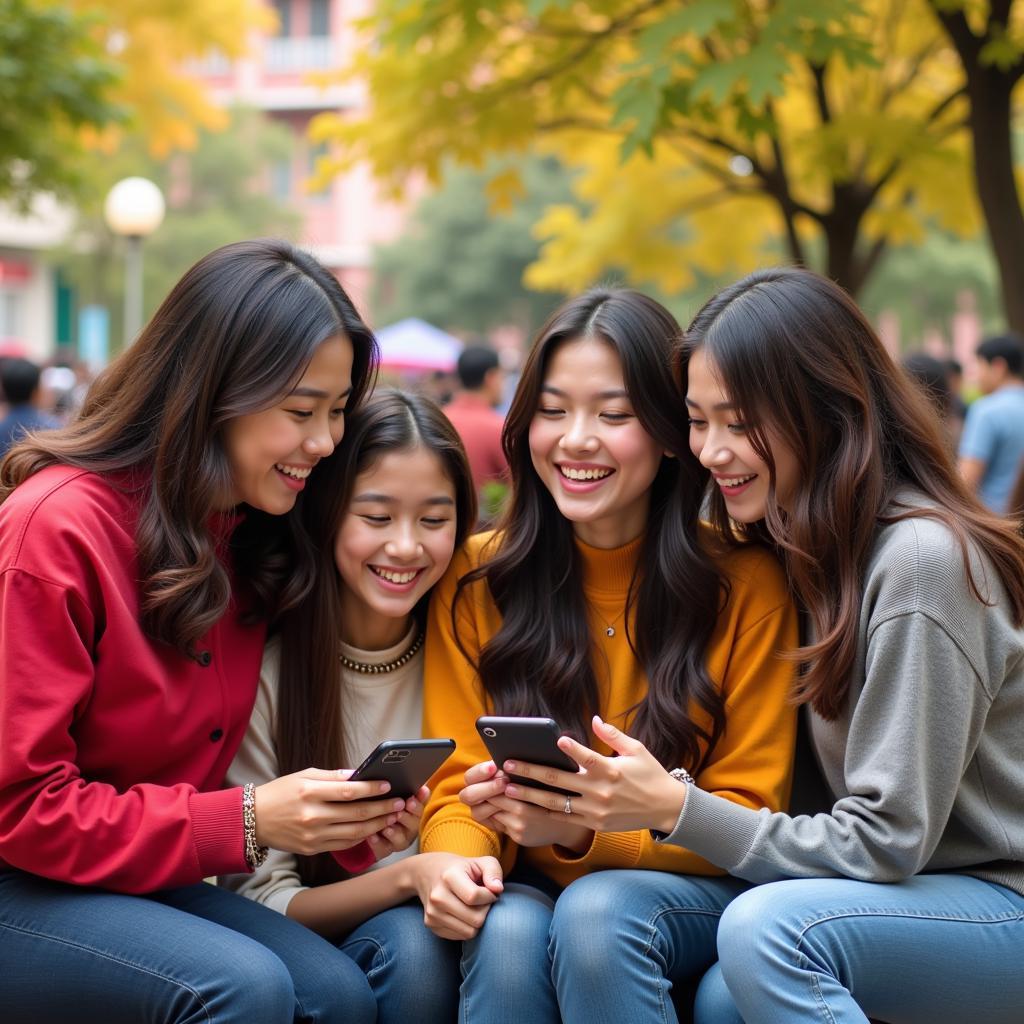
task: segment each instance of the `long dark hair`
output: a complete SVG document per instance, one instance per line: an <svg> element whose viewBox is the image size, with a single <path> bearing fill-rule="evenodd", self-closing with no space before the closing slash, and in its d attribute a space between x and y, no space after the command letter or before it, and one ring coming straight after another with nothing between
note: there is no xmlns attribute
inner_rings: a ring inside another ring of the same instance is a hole
<svg viewBox="0 0 1024 1024"><path fill-rule="evenodd" d="M468 659L473 660L459 639L456 607L471 585L486 585L503 618L502 627L480 652L476 667L495 714L550 716L581 741L590 737L590 718L600 707L580 561L571 522L564 518L532 465L528 436L552 353L563 343L594 337L612 347L621 362L625 385L640 423L660 448L675 454L686 449L687 439L678 414L680 399L669 361L680 328L669 312L651 298L627 289L594 289L560 307L542 328L526 362L502 435L514 486L492 558L459 580L452 612L457 641ZM648 692L635 708L631 731L663 763L698 768L724 730L723 700L706 672L704 657L726 585L698 540L698 522L704 477L700 466L664 455L652 485L648 519L637 570L627 597L626 622L635 606L635 627L627 630L628 641L648 679ZM710 718L710 732L691 719L696 706Z"/></svg>
<svg viewBox="0 0 1024 1024"><path fill-rule="evenodd" d="M456 546L462 543L477 519L476 494L464 448L453 426L434 402L422 396L388 389L376 393L347 420L345 436L337 452L323 466L324 475L303 499L302 518L318 568L313 584L303 601L283 615L279 623L280 655L277 720L274 727L280 775L315 765L327 768L345 766L354 752L344 749L342 725L344 696L340 682L337 640L341 621L341 583L334 556L336 538L358 476L387 454L424 448L437 456L456 493ZM342 876L330 856L300 857L300 871L306 884L319 884ZM422 625L426 615L426 596L413 612Z"/></svg>
<svg viewBox="0 0 1024 1024"><path fill-rule="evenodd" d="M198 261L173 288L136 342L107 368L90 389L78 420L63 429L35 436L13 449L0 467L0 502L30 476L53 463L114 475L119 484L139 491L141 507L136 530L143 628L148 635L193 656L193 644L224 614L232 594L229 578L216 553L218 539L208 525L222 495L230 492L230 471L222 442L224 425L233 418L272 406L301 376L320 343L337 334L349 338L354 352L350 405L357 405L371 382L376 360L376 342L337 280L311 256L282 240L255 240L224 246ZM295 601L309 586L314 572L309 550L292 526L292 516L273 517L253 509L233 539L235 568L251 617L266 617Z"/></svg>
<svg viewBox="0 0 1024 1024"><path fill-rule="evenodd" d="M754 449L770 468L770 492L774 496L775 468L767 432L772 431L794 454L800 469L794 495L787 495L785 512L769 499L764 521L745 527L730 521L718 488L710 493L711 516L724 534L767 537L784 558L792 586L810 617L816 640L796 654L805 665L796 693L826 719L835 719L844 704L856 653L863 576L879 525L914 517L936 518L948 527L959 541L969 573L968 548L974 544L991 560L1008 593L1016 623L1024 620L1024 545L1007 522L989 513L968 490L954 466L938 417L925 396L895 364L852 299L834 283L805 269L779 268L756 272L717 294L697 313L678 352L678 369L685 384L689 355L702 347L730 398L742 413ZM926 495L929 505L890 512L897 490L909 486ZM971 586L979 601L983 598L972 575Z"/></svg>

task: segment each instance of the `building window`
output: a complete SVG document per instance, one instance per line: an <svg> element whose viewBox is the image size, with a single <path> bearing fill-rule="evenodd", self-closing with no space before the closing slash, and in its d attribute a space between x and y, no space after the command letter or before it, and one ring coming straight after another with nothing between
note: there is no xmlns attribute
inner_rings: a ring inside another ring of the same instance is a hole
<svg viewBox="0 0 1024 1024"><path fill-rule="evenodd" d="M275 199L284 202L288 201L292 198L293 178L291 159L276 161L271 168L271 193Z"/></svg>
<svg viewBox="0 0 1024 1024"><path fill-rule="evenodd" d="M0 339L7 338L16 338L20 336L20 316L22 301L22 296L16 292L0 289Z"/></svg>
<svg viewBox="0 0 1024 1024"><path fill-rule="evenodd" d="M314 37L326 37L330 35L330 0L311 0L310 15L310 35Z"/></svg>

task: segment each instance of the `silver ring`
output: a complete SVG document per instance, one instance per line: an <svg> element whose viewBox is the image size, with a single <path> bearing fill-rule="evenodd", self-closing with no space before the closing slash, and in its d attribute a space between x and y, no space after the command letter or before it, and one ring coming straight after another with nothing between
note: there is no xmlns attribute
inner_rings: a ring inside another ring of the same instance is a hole
<svg viewBox="0 0 1024 1024"><path fill-rule="evenodd" d="M573 812L572 811L571 796L567 794L565 798L565 803L563 809L563 813L570 816Z"/></svg>

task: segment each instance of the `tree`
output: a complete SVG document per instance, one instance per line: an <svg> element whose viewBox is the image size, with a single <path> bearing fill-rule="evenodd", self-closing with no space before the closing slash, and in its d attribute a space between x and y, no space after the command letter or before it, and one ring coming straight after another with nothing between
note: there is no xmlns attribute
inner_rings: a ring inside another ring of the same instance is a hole
<svg viewBox="0 0 1024 1024"><path fill-rule="evenodd" d="M574 167L577 207L553 206L537 225L546 243L526 279L533 286L578 290L611 265L622 266L633 282L679 292L693 283L695 273L717 276L787 256L819 267L854 293L862 290L888 246L920 240L930 223L961 234L977 230L980 214L966 179L968 140L963 129L967 106L960 70L925 0L488 0L380 0L364 28L374 36L348 71L367 80L373 104L364 117L322 116L313 126L319 138L336 140L340 164L364 158L396 189L415 170L439 178L446 157L473 166L492 153L524 153L537 144ZM512 174L498 184L515 187Z"/></svg>
<svg viewBox="0 0 1024 1024"><path fill-rule="evenodd" d="M110 96L118 75L93 36L91 20L59 7L38 7L29 0L0 0L0 195L25 209L33 192L41 189L64 192L78 184L76 169L67 154L78 147L80 130L86 125L102 126L117 118L119 111Z"/></svg>
<svg viewBox="0 0 1024 1024"><path fill-rule="evenodd" d="M25 207L32 194L42 190L71 195L82 187L87 153L98 149L110 155L124 130L143 134L153 153L165 156L174 149L194 146L198 128L224 127L225 113L208 101L201 83L186 73L185 62L215 48L233 56L242 52L248 28L267 22L268 12L257 0L178 0L172 5L143 0L0 0L0 196Z"/></svg>
<svg viewBox="0 0 1024 1024"><path fill-rule="evenodd" d="M1016 179L1012 130L1012 96L1024 73L1024 4L1008 0L991 0L986 4L969 4L961 0L929 0L930 6L950 38L963 67L969 101L968 123L972 142L974 179L1000 275L1003 303L1010 326L1024 334L1024 288L1020 287L1024 264L1024 211Z"/></svg>
<svg viewBox="0 0 1024 1024"><path fill-rule="evenodd" d="M516 324L530 335L558 302L558 297L529 290L522 285L523 271L538 255L539 244L532 234L531 227L546 204L570 200L569 177L556 161L532 159L522 169L524 195L511 209L491 211L486 189L487 181L502 171L500 166L478 171L460 167L447 175L444 186L418 203L402 236L391 244L379 247L375 255L375 321L382 324L408 316L418 316L452 331L482 333L502 324Z"/></svg>
<svg viewBox="0 0 1024 1024"><path fill-rule="evenodd" d="M293 140L288 129L267 121L256 111L236 108L225 113L229 120L225 131L200 130L195 150L168 163L148 155L143 139L127 139L111 158L93 158L90 198L83 206L76 236L56 260L83 303L106 305L112 313L114 339L120 339L124 273L118 247L123 243L111 234L102 216L102 200L111 185L129 173L141 173L159 184L168 198L168 210L163 224L145 243L144 282L146 316L150 316L179 277L196 260L216 247L242 238L271 235L294 237L300 228L298 213L270 196L260 182L272 164L289 157Z"/></svg>

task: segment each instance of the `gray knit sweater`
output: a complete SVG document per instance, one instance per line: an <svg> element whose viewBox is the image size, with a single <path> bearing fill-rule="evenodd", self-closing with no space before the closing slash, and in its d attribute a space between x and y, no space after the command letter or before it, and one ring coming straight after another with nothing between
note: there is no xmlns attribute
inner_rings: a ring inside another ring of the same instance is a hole
<svg viewBox="0 0 1024 1024"><path fill-rule="evenodd" d="M921 872L956 871L1000 883L1024 895L1024 631L1013 626L1002 587L989 562L973 557L974 577L992 605L987 607L972 595L957 541L949 529L932 519L916 518L881 528L867 567L860 617L857 655L847 708L835 722L827 722L807 708L809 733L820 768L835 802L830 811L805 816L755 811L691 787L675 829L663 841L685 846L738 876L758 883L786 878L839 876L882 882L896 881Z"/></svg>

